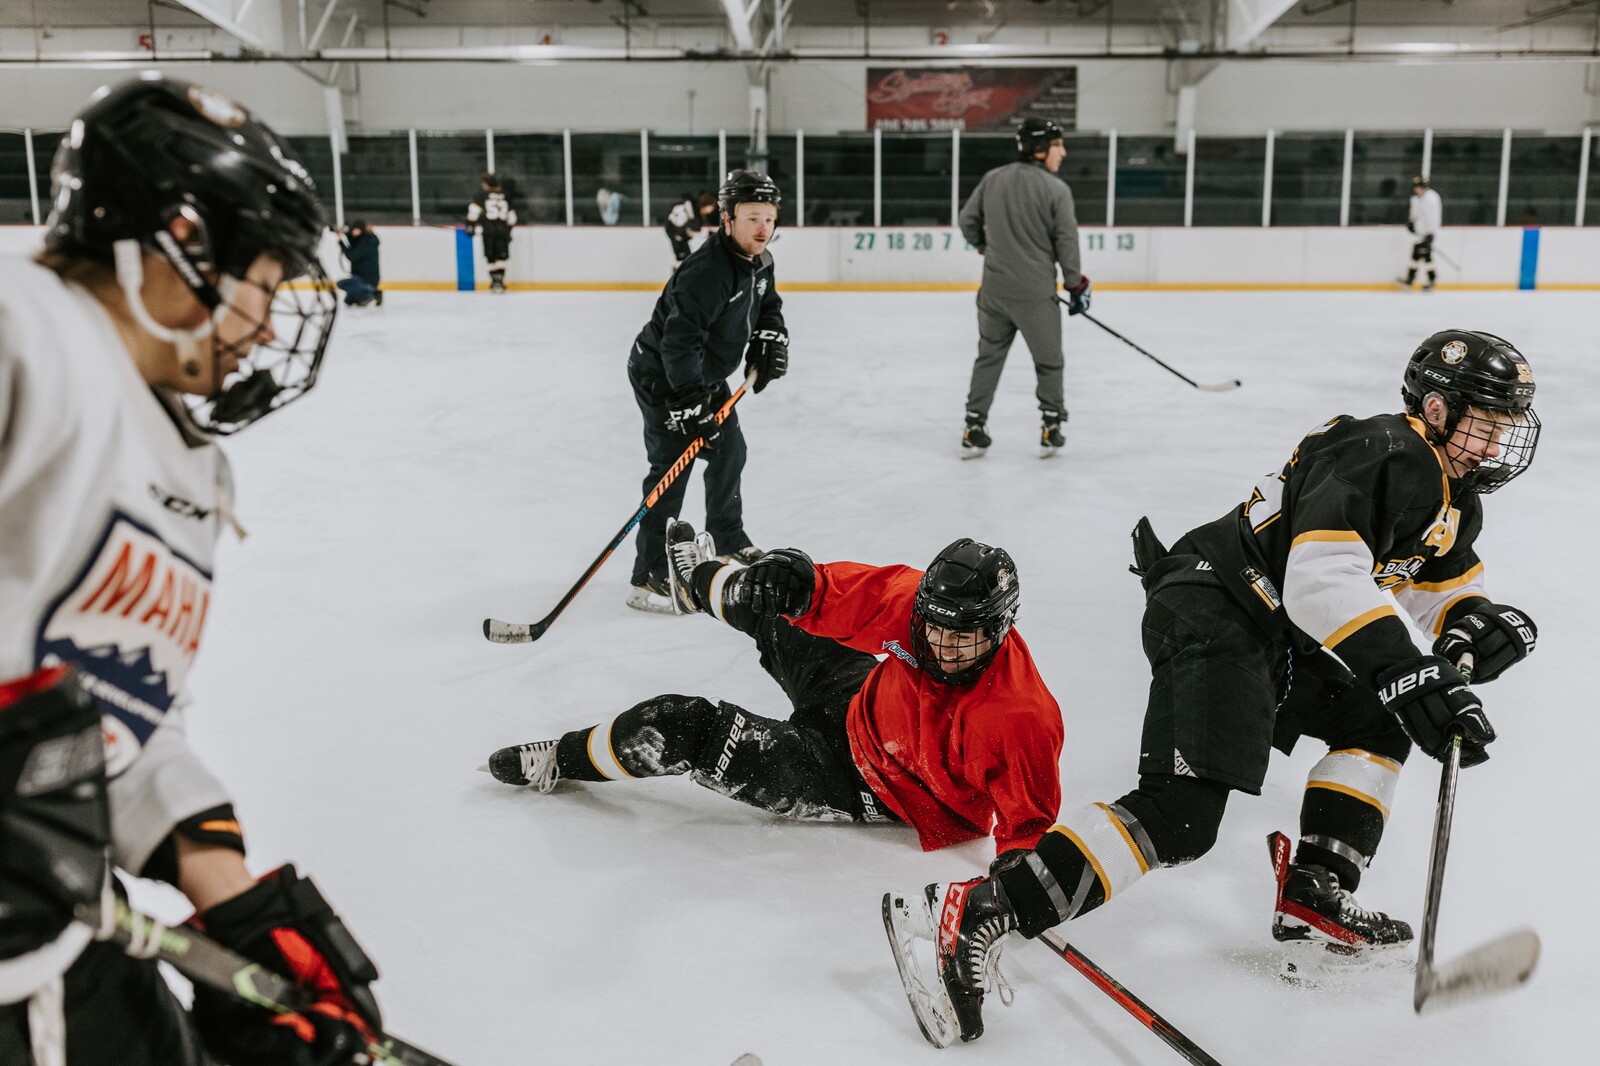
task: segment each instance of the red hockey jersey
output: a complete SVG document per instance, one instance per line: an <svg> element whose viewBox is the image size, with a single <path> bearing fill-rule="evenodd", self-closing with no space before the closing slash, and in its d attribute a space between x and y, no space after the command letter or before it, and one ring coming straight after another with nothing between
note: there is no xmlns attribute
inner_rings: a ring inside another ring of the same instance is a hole
<svg viewBox="0 0 1600 1066"><path fill-rule="evenodd" d="M875 567L849 562L816 565L817 584L809 611L793 623L805 631L871 654L888 655L872 672L849 706L847 729L855 762L877 797L917 831L923 849L932 850L993 834L997 851L1032 847L1054 823L1060 806L1059 761L1064 736L1060 708L1042 680L1021 636L1013 629L982 676L971 685L947 685L933 680L916 665L910 641L913 602L922 571L903 566Z"/></svg>

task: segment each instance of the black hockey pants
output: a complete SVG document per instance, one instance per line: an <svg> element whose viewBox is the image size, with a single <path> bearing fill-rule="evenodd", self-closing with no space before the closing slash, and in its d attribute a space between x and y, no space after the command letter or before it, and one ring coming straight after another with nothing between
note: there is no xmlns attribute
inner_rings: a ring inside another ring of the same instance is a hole
<svg viewBox="0 0 1600 1066"><path fill-rule="evenodd" d="M689 774L698 784L758 808L791 818L826 821L899 821L872 793L853 761L844 723L850 702L877 664L875 657L803 632L780 618L755 621L749 629L760 651L761 665L783 688L794 710L787 721L764 717L734 705L695 696L665 694L643 701L610 722L563 735L558 746L558 763L562 779L590 781Z"/></svg>

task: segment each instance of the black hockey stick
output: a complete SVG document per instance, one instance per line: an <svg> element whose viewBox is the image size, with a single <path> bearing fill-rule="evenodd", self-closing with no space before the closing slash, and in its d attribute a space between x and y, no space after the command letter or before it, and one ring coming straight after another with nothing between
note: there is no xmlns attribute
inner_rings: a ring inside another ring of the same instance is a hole
<svg viewBox="0 0 1600 1066"><path fill-rule="evenodd" d="M1159 365L1167 371L1198 390L1208 392L1224 392L1239 388L1242 383L1239 379L1211 384L1205 384L1197 382L1086 312L1080 316L1120 340ZM1064 306L1071 307L1068 301L1057 296L1056 300Z"/></svg>
<svg viewBox="0 0 1600 1066"><path fill-rule="evenodd" d="M504 644L532 642L539 639L582 589L667 489L690 465L705 442L697 436L644 498L637 510L550 613L540 620L530 624L505 622L491 617L483 621L483 635L492 642ZM719 424L727 418L733 407L754 383L757 371L751 369L743 383L717 411L716 419Z"/></svg>
<svg viewBox="0 0 1600 1066"><path fill-rule="evenodd" d="M1455 799L1463 739L1460 731L1452 732L1442 772L1431 850L1422 931L1419 946L1413 1004L1415 1013L1452 1005L1520 985L1529 979L1537 963L1540 951L1540 939L1532 929L1518 929L1477 947L1443 965L1434 967L1435 935ZM1470 681L1473 663L1470 655L1462 657L1461 672Z"/></svg>
<svg viewBox="0 0 1600 1066"><path fill-rule="evenodd" d="M312 998L300 987L188 927L163 927L152 919L132 910L125 902L118 899L110 938L140 957L152 957L168 963L191 980L226 993L239 1000L281 1014L295 1013L310 1005ZM452 1066L447 1060L383 1033L368 1048L373 1062L382 1066ZM81 904L77 909L77 919L98 931L102 920L99 906Z"/></svg>
<svg viewBox="0 0 1600 1066"><path fill-rule="evenodd" d="M1221 1066L1221 1064L1139 999L1087 957L1053 931L1043 932L1039 939L1137 1019L1147 1028L1188 1062L1200 1066Z"/></svg>

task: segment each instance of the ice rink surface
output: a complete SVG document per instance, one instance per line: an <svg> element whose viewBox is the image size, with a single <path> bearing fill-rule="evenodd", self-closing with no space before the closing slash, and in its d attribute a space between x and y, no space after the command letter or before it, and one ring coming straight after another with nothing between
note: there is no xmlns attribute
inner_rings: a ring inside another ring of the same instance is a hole
<svg viewBox="0 0 1600 1066"><path fill-rule="evenodd" d="M991 998L981 1042L938 1053L921 1040L899 986L877 914L883 890L974 875L993 857L989 841L923 854L909 829L784 823L675 778L537 796L473 772L493 748L591 725L659 692L702 693L780 718L789 712L745 637L708 619L650 616L624 609L631 538L537 645L494 647L479 632L485 614L529 622L545 615L637 506L646 463L624 359L654 293L391 294L385 307L342 313L316 393L229 443L248 540L224 543L209 628L192 682L194 743L233 790L258 870L292 858L319 882L384 972L377 988L393 1031L464 1066L663 1063L720 1066L751 1050L771 1066L901 1063L1168 1064L1179 1058L1043 946L1013 940L1003 966L1018 992L1009 1010ZM1263 797L1233 796L1218 845L1194 866L1159 872L1062 933L1224 1064L1493 1064L1590 1061L1600 939L1591 903L1600 872L1595 842L1596 656L1600 355L1593 293L1103 293L1094 314L1200 381L1244 379L1236 393L1200 394L1086 322L1067 323L1068 450L1040 462L1032 364L1019 339L990 420L996 444L981 462L956 460L976 333L972 294L791 294L785 307L793 339L791 374L738 408L752 454L744 478L748 531L760 546L799 545L817 559L922 565L963 534L1008 547L1020 566L1023 632L1065 713L1064 804L1113 800L1132 787L1148 670L1139 645L1140 585L1127 571L1130 526L1144 513L1167 540L1230 509L1316 425L1334 415L1398 411L1401 367L1421 337L1454 326L1501 332L1531 359L1545 431L1532 471L1488 500L1482 553L1491 592L1541 624L1538 653L1482 693L1501 736L1489 764L1463 773L1440 924L1441 960L1524 923L1542 933L1545 954L1528 988L1454 1012L1413 1016L1410 973L1390 971L1315 993L1281 983L1269 931L1273 885L1264 838L1274 828L1293 833L1306 771L1323 753L1314 741L1274 758ZM1420 924L1438 765L1414 755L1360 902ZM684 515L699 523L704 503L696 473Z"/></svg>

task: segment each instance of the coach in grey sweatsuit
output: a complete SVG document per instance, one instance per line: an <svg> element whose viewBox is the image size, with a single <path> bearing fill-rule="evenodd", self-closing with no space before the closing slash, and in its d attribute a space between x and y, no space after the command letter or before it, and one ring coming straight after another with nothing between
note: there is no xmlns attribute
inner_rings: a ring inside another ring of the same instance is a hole
<svg viewBox="0 0 1600 1066"><path fill-rule="evenodd" d="M1080 271L1079 239L1071 188L1056 175L1065 154L1060 127L1049 121L1025 120L1017 133L1020 160L986 172L960 213L959 224L964 236L985 257L978 302L979 345L967 402L968 440L975 425L986 439L986 419L1009 350L1019 329L1033 357L1037 374L1037 395L1047 439L1065 418L1061 314L1056 300L1058 263L1073 314L1089 309L1089 281Z"/></svg>

